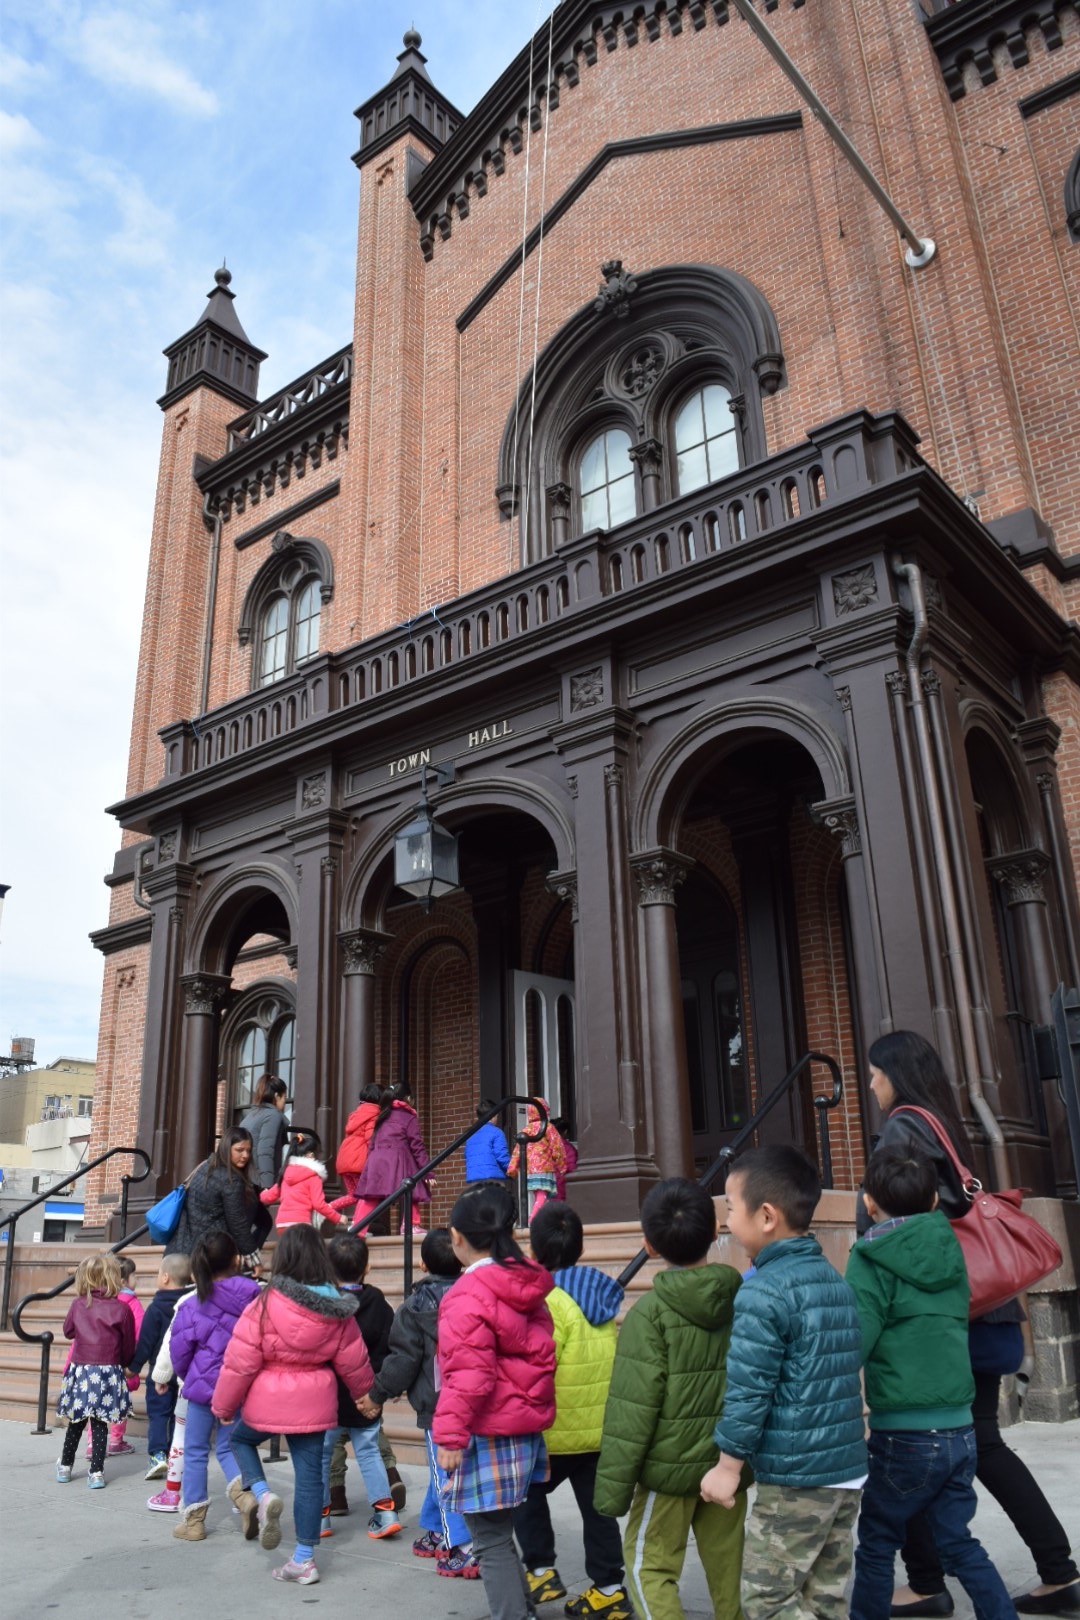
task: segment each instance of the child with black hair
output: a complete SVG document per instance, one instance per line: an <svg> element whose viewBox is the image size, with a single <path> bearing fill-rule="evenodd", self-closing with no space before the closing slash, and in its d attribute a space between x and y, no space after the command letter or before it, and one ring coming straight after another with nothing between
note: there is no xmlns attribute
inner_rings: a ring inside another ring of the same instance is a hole
<svg viewBox="0 0 1080 1620"><path fill-rule="evenodd" d="M388 1353L377 1371L374 1386L359 1408L367 1415L378 1415L387 1401L406 1394L414 1410L419 1428L424 1432L429 1462L429 1485L419 1516L420 1536L412 1543L414 1556L437 1560L437 1574L479 1579L479 1564L472 1552L471 1535L461 1514L448 1508L444 1494L448 1476L439 1465L431 1430L437 1398L437 1356L439 1308L447 1292L460 1276L463 1267L454 1252L449 1228L439 1227L426 1232L421 1248L421 1267L425 1274L395 1315L390 1332Z"/></svg>
<svg viewBox="0 0 1080 1620"><path fill-rule="evenodd" d="M630 1510L624 1536L628 1586L636 1610L643 1615L682 1617L678 1586L690 1534L694 1534L717 1620L740 1620L740 1563L746 1488L738 1487L737 1511L730 1515L698 1496L702 1470L716 1458L710 1430L723 1401L735 1299L741 1280L733 1267L708 1261L718 1229L713 1199L698 1183L674 1177L652 1188L643 1203L641 1216L645 1245L651 1257L665 1259L668 1268L655 1274L652 1289L630 1309L620 1332L604 1421L594 1500L597 1511L618 1517Z"/></svg>
<svg viewBox="0 0 1080 1620"><path fill-rule="evenodd" d="M192 1279L190 1259L188 1253L170 1252L163 1256L157 1277L157 1291L145 1312L128 1369L131 1376L136 1377L147 1363L152 1370L179 1301L191 1289ZM151 1480L166 1478L168 1471L168 1456L173 1437L179 1386L175 1376L170 1379L163 1393L149 1376L145 1388L148 1425L149 1464L144 1479Z"/></svg>
<svg viewBox="0 0 1080 1620"><path fill-rule="evenodd" d="M229 1489L239 1480L240 1468L231 1450L231 1425L216 1421L210 1406L226 1350L239 1316L260 1291L257 1281L237 1274L239 1256L236 1244L229 1232L218 1230L197 1241L190 1257L197 1295L173 1319L170 1350L175 1375L182 1381L187 1402L182 1516L172 1535L177 1539L196 1543L205 1539L205 1522L209 1506L208 1463L211 1439L215 1437L215 1453Z"/></svg>
<svg viewBox="0 0 1080 1620"><path fill-rule="evenodd" d="M467 1185L489 1180L503 1183L507 1178L507 1170L510 1159L510 1150L504 1130L492 1117L469 1137L464 1148ZM492 1099L482 1098L476 1110L477 1120L482 1119L493 1107Z"/></svg>
<svg viewBox="0 0 1080 1620"><path fill-rule="evenodd" d="M622 1540L617 1520L597 1511L593 1501L602 1430L617 1342L616 1318L623 1302L623 1287L597 1268L579 1264L585 1244L580 1216L565 1202L549 1201L534 1215L529 1229L532 1256L553 1275L555 1286L546 1300L553 1319L556 1363L556 1422L544 1435L550 1462L549 1480L531 1485L526 1499L514 1512L514 1526L533 1603L553 1602L568 1595L556 1568L555 1538L547 1498L552 1489L569 1479L581 1515L586 1569L591 1586L564 1606L567 1616L605 1616L609 1620L631 1620L629 1599L623 1584Z"/></svg>
<svg viewBox="0 0 1080 1620"><path fill-rule="evenodd" d="M301 1151L290 1156L278 1181L258 1194L263 1205L279 1204L275 1225L279 1233L294 1225L311 1223L315 1212L335 1226L343 1222L344 1216L326 1201L324 1190L327 1169L318 1156L322 1148L317 1135L310 1133L300 1139L297 1145Z"/></svg>
<svg viewBox="0 0 1080 1620"><path fill-rule="evenodd" d="M330 1521L330 1469L334 1450L340 1438L350 1438L372 1510L368 1531L369 1538L378 1540L398 1535L402 1529L393 1500L387 1469L380 1452L379 1440L381 1424L378 1416L367 1416L345 1387L339 1385L337 1423L325 1431L322 1459L324 1498L321 1539L334 1534ZM338 1233L328 1243L328 1256L341 1293L356 1299L356 1317L373 1373L377 1373L387 1354L394 1312L380 1289L364 1282L369 1260L368 1245L364 1239L349 1233Z"/></svg>
<svg viewBox="0 0 1080 1620"><path fill-rule="evenodd" d="M809 1229L822 1189L816 1168L794 1148L777 1144L747 1152L727 1174L728 1228L756 1266L738 1293L729 1353L727 1386L714 1438L721 1452L719 1462L701 1479L702 1498L743 1515L738 1492L749 1462L757 1479L757 1498L747 1531L743 1562L743 1607L747 1620L778 1614L845 1620L845 1591L852 1558L851 1537L866 1471L858 1311L852 1290L829 1263Z"/></svg>
<svg viewBox="0 0 1080 1620"><path fill-rule="evenodd" d="M375 1124L380 1114L384 1089L373 1081L362 1088L358 1105L349 1116L335 1162L335 1166L345 1188L344 1195L333 1201L333 1209L342 1211L353 1208L357 1200L357 1189L362 1171L366 1165Z"/></svg>
<svg viewBox="0 0 1080 1620"><path fill-rule="evenodd" d="M938 1208L937 1168L927 1155L904 1147L876 1151L865 1168L863 1200L873 1225L850 1253L846 1275L858 1302L870 1419L869 1472L861 1503L850 1614L854 1620L887 1620L892 1602L895 1558L913 1512L926 1512L944 1570L960 1580L981 1620L1009 1620L1016 1611L998 1572L968 1527L975 1510L976 1444L970 1409L975 1390L968 1347L969 1285L963 1253L947 1218Z"/></svg>
<svg viewBox="0 0 1080 1620"><path fill-rule="evenodd" d="M446 1505L464 1515L478 1560L492 1620L526 1620L530 1607L524 1572L514 1549L512 1509L525 1499L531 1484L548 1476L548 1460L543 1435L555 1419L554 1373L555 1357L551 1317L545 1301L554 1284L548 1272L525 1258L514 1239L514 1201L506 1189L488 1183L466 1191L453 1206L450 1227L453 1250L465 1270L440 1304L438 1358L441 1382L432 1428L439 1465L451 1476Z"/></svg>

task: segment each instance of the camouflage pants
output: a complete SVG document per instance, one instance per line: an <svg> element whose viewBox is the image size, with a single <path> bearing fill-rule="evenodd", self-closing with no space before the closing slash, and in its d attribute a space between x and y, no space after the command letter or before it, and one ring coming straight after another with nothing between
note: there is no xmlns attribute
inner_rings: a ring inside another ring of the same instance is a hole
<svg viewBox="0 0 1080 1620"><path fill-rule="evenodd" d="M759 1484L755 1505L747 1524L743 1565L743 1608L747 1620L811 1620L845 1620L847 1609L845 1592L853 1561L853 1532L861 1496L860 1490L828 1488L801 1489Z"/></svg>

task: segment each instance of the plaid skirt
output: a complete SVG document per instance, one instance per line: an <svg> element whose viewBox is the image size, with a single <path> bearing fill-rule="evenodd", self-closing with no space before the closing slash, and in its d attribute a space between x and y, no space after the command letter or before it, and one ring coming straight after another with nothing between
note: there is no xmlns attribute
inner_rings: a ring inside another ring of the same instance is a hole
<svg viewBox="0 0 1080 1620"><path fill-rule="evenodd" d="M542 1434L506 1437L474 1437L464 1451L461 1463L444 1488L444 1500L449 1508L460 1513L496 1512L511 1508L524 1502L531 1484L547 1481L550 1471L547 1450Z"/></svg>
<svg viewBox="0 0 1080 1620"><path fill-rule="evenodd" d="M114 1365L72 1364L65 1373L57 1408L58 1415L75 1423L92 1417L112 1424L127 1417L131 1409L131 1399L123 1369Z"/></svg>

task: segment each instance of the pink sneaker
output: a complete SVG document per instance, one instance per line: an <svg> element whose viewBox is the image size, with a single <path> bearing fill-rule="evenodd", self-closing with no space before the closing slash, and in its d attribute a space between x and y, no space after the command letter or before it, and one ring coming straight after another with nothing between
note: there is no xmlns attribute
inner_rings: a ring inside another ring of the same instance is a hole
<svg viewBox="0 0 1080 1620"><path fill-rule="evenodd" d="M147 1499L148 1510L160 1512L178 1512L181 1498L181 1490L171 1490L167 1488Z"/></svg>
<svg viewBox="0 0 1080 1620"><path fill-rule="evenodd" d="M125 1440L122 1440L116 1444L110 1443L107 1448L107 1456L116 1456L135 1453L135 1447L130 1444Z"/></svg>
<svg viewBox="0 0 1080 1620"><path fill-rule="evenodd" d="M320 1578L318 1570L313 1560L309 1560L299 1563L291 1559L284 1565L271 1571L274 1579L284 1582L293 1582L304 1586L318 1583Z"/></svg>

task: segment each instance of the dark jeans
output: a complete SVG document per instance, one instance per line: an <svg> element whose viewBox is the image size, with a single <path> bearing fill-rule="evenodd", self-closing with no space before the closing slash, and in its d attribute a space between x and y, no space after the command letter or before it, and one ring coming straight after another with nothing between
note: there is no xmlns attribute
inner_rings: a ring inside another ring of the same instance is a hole
<svg viewBox="0 0 1080 1620"><path fill-rule="evenodd" d="M1076 1580L1080 1572L1072 1558L1068 1537L1026 1464L1003 1441L998 1424L999 1375L976 1371L973 1415L977 1453L976 1478L1000 1504L1033 1555L1041 1583L1061 1586ZM927 1518L921 1513L910 1519L902 1553L910 1587L920 1595L932 1595L945 1590L942 1562Z"/></svg>
<svg viewBox="0 0 1080 1620"><path fill-rule="evenodd" d="M892 1600L895 1557L912 1512L923 1511L928 1516L945 1571L959 1579L972 1602L977 1620L1014 1620L1015 1608L999 1575L983 1547L968 1530L978 1502L973 1487L977 1449L972 1426L960 1429L931 1431L872 1431L869 1440L869 1470L858 1519L854 1582L849 1611L852 1620L888 1620Z"/></svg>
<svg viewBox="0 0 1080 1620"><path fill-rule="evenodd" d="M536 1570L554 1567L556 1560L555 1538L547 1498L550 1492L565 1480L570 1481L582 1519L586 1571L593 1586L621 1585L623 1580L622 1542L618 1521L597 1512L593 1504L598 1452L549 1455L550 1475L549 1480L531 1486L526 1500L513 1510L513 1527L526 1568Z"/></svg>
<svg viewBox="0 0 1080 1620"><path fill-rule="evenodd" d="M159 1393L151 1379L147 1378L145 1388L146 1405L148 1421L148 1451L151 1456L161 1454L168 1455L172 1442L175 1424L174 1417L179 1385L175 1382L171 1383L165 1396Z"/></svg>
<svg viewBox="0 0 1080 1620"><path fill-rule="evenodd" d="M289 1455L294 1469L295 1483L293 1510L297 1541L318 1549L321 1532L323 1497L322 1461L324 1432L286 1434ZM258 1447L270 1437L269 1433L252 1429L240 1418L232 1429L232 1453L240 1467L243 1485L248 1488L257 1480L266 1482Z"/></svg>

